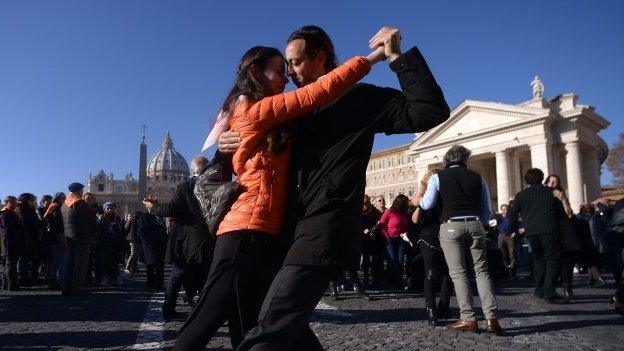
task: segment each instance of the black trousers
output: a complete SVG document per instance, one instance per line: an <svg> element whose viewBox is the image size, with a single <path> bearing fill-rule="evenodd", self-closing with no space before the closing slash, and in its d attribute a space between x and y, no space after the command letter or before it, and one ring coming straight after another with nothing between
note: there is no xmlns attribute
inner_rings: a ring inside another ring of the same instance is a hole
<svg viewBox="0 0 624 351"><path fill-rule="evenodd" d="M553 298L557 296L556 289L556 280L561 271L561 248L558 236L557 234L541 234L527 237L532 250L534 279L536 286L535 291L535 295L547 299Z"/></svg>
<svg viewBox="0 0 624 351"><path fill-rule="evenodd" d="M425 274L424 279L424 284L425 302L427 307L436 309L436 295L439 290L440 296L438 304L438 308L448 308L450 305L450 301L453 289L453 284L449 274L448 268L442 252L438 244L437 248L428 241L421 240L420 243L421 254L423 258Z"/></svg>
<svg viewBox="0 0 624 351"><path fill-rule="evenodd" d="M187 297L191 298L195 296L198 290L199 292L204 285L208 274L206 267L210 268L208 264L172 264L170 274L165 287L165 300L162 308L170 309L174 309L176 306L179 293L182 287L185 289Z"/></svg>
<svg viewBox="0 0 624 351"><path fill-rule="evenodd" d="M217 237L211 269L204 288L187 320L181 329L175 345L174 350L203 350L208 343L227 319L229 328L232 346L236 347L243 339L245 334L257 324L258 316L262 302L281 262L277 258L282 257L275 252L275 239L269 235L258 231L244 230L222 234Z"/></svg>
<svg viewBox="0 0 624 351"><path fill-rule="evenodd" d="M164 289L164 262L157 263L146 265L146 283L147 287L155 289L160 290Z"/></svg>
<svg viewBox="0 0 624 351"><path fill-rule="evenodd" d="M325 350L322 346L309 326L310 319L316 306L324 294L330 281L336 276L337 270L332 268L309 266L288 265L282 267L273 281L264 301L260 313L257 326L248 333L245 339L235 350L240 351L252 350L257 351L290 351Z"/></svg>
<svg viewBox="0 0 624 351"><path fill-rule="evenodd" d="M4 258L3 286L3 290L14 291L19 289L18 282L17 269L17 265L18 257L14 255L9 255Z"/></svg>

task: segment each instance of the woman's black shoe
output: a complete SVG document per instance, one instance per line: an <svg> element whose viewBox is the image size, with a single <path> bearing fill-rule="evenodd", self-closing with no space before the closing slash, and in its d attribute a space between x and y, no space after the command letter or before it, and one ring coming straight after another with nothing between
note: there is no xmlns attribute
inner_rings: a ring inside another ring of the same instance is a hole
<svg viewBox="0 0 624 351"><path fill-rule="evenodd" d="M435 326L439 323L437 323L437 319L435 311L433 308L427 307L426 310L427 311L428 323L431 326Z"/></svg>
<svg viewBox="0 0 624 351"><path fill-rule="evenodd" d="M450 308L443 305L438 305L436 310L436 314L437 318L447 320L453 318Z"/></svg>

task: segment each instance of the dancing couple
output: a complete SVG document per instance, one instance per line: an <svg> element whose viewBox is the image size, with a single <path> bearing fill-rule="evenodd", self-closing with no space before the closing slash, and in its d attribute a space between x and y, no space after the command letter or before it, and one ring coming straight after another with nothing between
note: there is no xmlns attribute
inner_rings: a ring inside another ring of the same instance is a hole
<svg viewBox="0 0 624 351"><path fill-rule="evenodd" d="M322 346L309 326L311 315L332 280L340 270L352 267L359 252L361 211L365 185L365 173L376 133L390 134L423 132L444 122L449 116L449 109L441 91L418 48L401 52L401 35L397 28L383 27L367 43L372 52L367 56L356 56L337 66L332 40L320 27L305 26L292 33L288 39L284 55L276 48L253 47L244 54L239 64L233 88L227 96L205 147L218 140L220 152L232 154L231 162L242 192L219 225L211 269L203 291L176 341L175 350L202 350L227 319L233 349L242 350L323 350ZM372 66L383 60L390 61L390 68L397 76L401 90L357 83L368 74ZM284 93L288 75L299 89Z"/></svg>

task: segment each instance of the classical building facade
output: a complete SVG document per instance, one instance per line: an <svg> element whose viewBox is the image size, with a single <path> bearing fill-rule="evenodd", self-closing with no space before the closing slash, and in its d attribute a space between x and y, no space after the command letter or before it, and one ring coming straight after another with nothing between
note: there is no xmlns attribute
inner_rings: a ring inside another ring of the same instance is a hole
<svg viewBox="0 0 624 351"><path fill-rule="evenodd" d="M162 202L167 202L174 196L176 185L189 178L189 167L183 156L174 149L172 140L168 131L160 149L147 162L147 147L144 136L140 145L139 164L139 180L135 179L131 173L126 174L123 179L115 179L113 174L107 174L104 170L100 170L96 175L89 175L85 191L93 193L100 204L109 201L113 201L117 204L119 213L124 214L139 210L145 210L141 202L146 195L150 195Z"/></svg>
<svg viewBox="0 0 624 351"><path fill-rule="evenodd" d="M533 99L516 105L481 101L465 100L451 112L450 117L445 123L425 133L418 134L412 143L374 153L371 157L367 172L367 195L383 195L388 203L399 193L410 195L416 191L419 180L429 168L443 168L442 157L452 145L460 144L473 151L468 167L482 175L488 183L493 207L505 203L526 185L522 176L528 168L538 167L546 174L556 174L560 176L574 210L577 211L582 203L600 198L600 168L608 153L608 146L597 134L609 126L609 122L594 111L594 107L578 103L576 94L570 93L560 95L548 100L543 98L543 85L537 76L533 82Z"/></svg>

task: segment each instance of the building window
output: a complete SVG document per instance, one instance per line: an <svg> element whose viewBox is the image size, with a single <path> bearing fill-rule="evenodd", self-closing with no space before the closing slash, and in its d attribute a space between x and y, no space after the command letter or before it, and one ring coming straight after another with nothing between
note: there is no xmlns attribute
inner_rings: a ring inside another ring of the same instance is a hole
<svg viewBox="0 0 624 351"><path fill-rule="evenodd" d="M98 184L98 190L99 192L103 192L104 190L104 184Z"/></svg>
<svg viewBox="0 0 624 351"><path fill-rule="evenodd" d="M410 197L414 195L414 190L412 189L411 188L408 192L408 196Z"/></svg>

